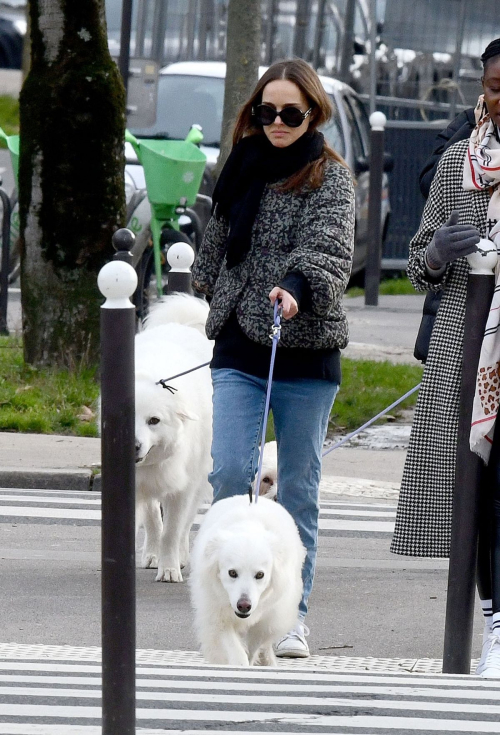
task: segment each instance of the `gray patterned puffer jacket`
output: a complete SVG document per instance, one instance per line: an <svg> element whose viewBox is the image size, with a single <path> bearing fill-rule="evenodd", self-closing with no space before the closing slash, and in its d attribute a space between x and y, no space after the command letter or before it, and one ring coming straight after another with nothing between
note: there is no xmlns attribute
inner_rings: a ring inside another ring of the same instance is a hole
<svg viewBox="0 0 500 735"><path fill-rule="evenodd" d="M240 326L249 339L268 346L272 314L269 293L290 272L301 272L307 280L312 294L312 306L309 312L300 312L290 320L283 320L280 345L284 347L301 347L319 349L336 347L343 348L348 344L348 330L342 299L350 275L354 242L354 188L350 172L334 160L326 164L323 184L318 189L284 193L271 184L266 187L253 225L250 251L243 262L228 271L225 262L225 244L229 226L227 220L213 216L209 222L193 267L193 284L196 289L212 297L206 331L209 339L215 339L234 308Z"/></svg>

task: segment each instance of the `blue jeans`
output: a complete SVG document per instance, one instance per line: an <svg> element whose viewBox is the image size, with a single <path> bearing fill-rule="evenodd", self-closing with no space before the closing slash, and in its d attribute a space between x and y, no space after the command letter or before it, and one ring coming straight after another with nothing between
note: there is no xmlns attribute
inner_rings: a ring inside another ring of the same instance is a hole
<svg viewBox="0 0 500 735"><path fill-rule="evenodd" d="M319 486L321 474L321 455L331 409L339 387L337 383L317 379L273 380L270 404L273 415L278 451L278 500L294 518L307 553L302 573L303 581L303 594L299 609L299 618L304 619L307 612L307 604L313 582L317 551L319 504ZM248 493L258 468L259 450L266 393L267 380L232 369L214 369L212 373L213 389L213 439L212 448L213 470L208 477L214 491L214 502L233 495Z"/></svg>

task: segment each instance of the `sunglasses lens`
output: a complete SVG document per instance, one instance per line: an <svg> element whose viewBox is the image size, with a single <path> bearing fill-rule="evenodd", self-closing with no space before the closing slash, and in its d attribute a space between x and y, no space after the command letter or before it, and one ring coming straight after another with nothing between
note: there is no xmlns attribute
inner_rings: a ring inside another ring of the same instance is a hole
<svg viewBox="0 0 500 735"><path fill-rule="evenodd" d="M289 107L284 109L280 112L280 116L283 123L289 127L298 127L302 124L304 119L303 114L298 108L293 107Z"/></svg>
<svg viewBox="0 0 500 735"><path fill-rule="evenodd" d="M264 125L264 126L271 125L274 121L276 119L277 113L275 109L267 105L260 105L256 108L255 115L256 119L258 123Z"/></svg>

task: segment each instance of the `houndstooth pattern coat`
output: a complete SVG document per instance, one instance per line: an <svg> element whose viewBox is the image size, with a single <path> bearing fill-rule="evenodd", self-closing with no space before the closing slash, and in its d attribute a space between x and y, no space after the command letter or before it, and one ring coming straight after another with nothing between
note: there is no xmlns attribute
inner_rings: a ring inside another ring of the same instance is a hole
<svg viewBox="0 0 500 735"><path fill-rule="evenodd" d="M462 258L448 265L442 277L436 282L429 280L424 261L425 251L436 229L445 223L454 208L460 211L460 222L476 226L484 238L487 232L488 191L464 191L462 187L463 166L469 140L463 140L450 147L443 156L434 179L418 231L410 243L408 275L417 290L444 290L433 329L428 357L418 398L402 481L391 552L414 556L449 557L452 508L458 426L462 351L467 282L469 267L466 259Z"/></svg>

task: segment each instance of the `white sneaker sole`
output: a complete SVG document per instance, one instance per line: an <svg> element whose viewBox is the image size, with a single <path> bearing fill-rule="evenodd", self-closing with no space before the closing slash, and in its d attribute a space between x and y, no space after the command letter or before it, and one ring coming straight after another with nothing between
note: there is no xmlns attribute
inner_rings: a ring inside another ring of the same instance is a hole
<svg viewBox="0 0 500 735"><path fill-rule="evenodd" d="M279 658L306 658L310 656L310 651L302 651L295 649L283 649L275 652L275 656Z"/></svg>
<svg viewBox="0 0 500 735"><path fill-rule="evenodd" d="M480 674L481 678L496 679L500 679L500 668L496 667L494 668L487 668L483 670Z"/></svg>

